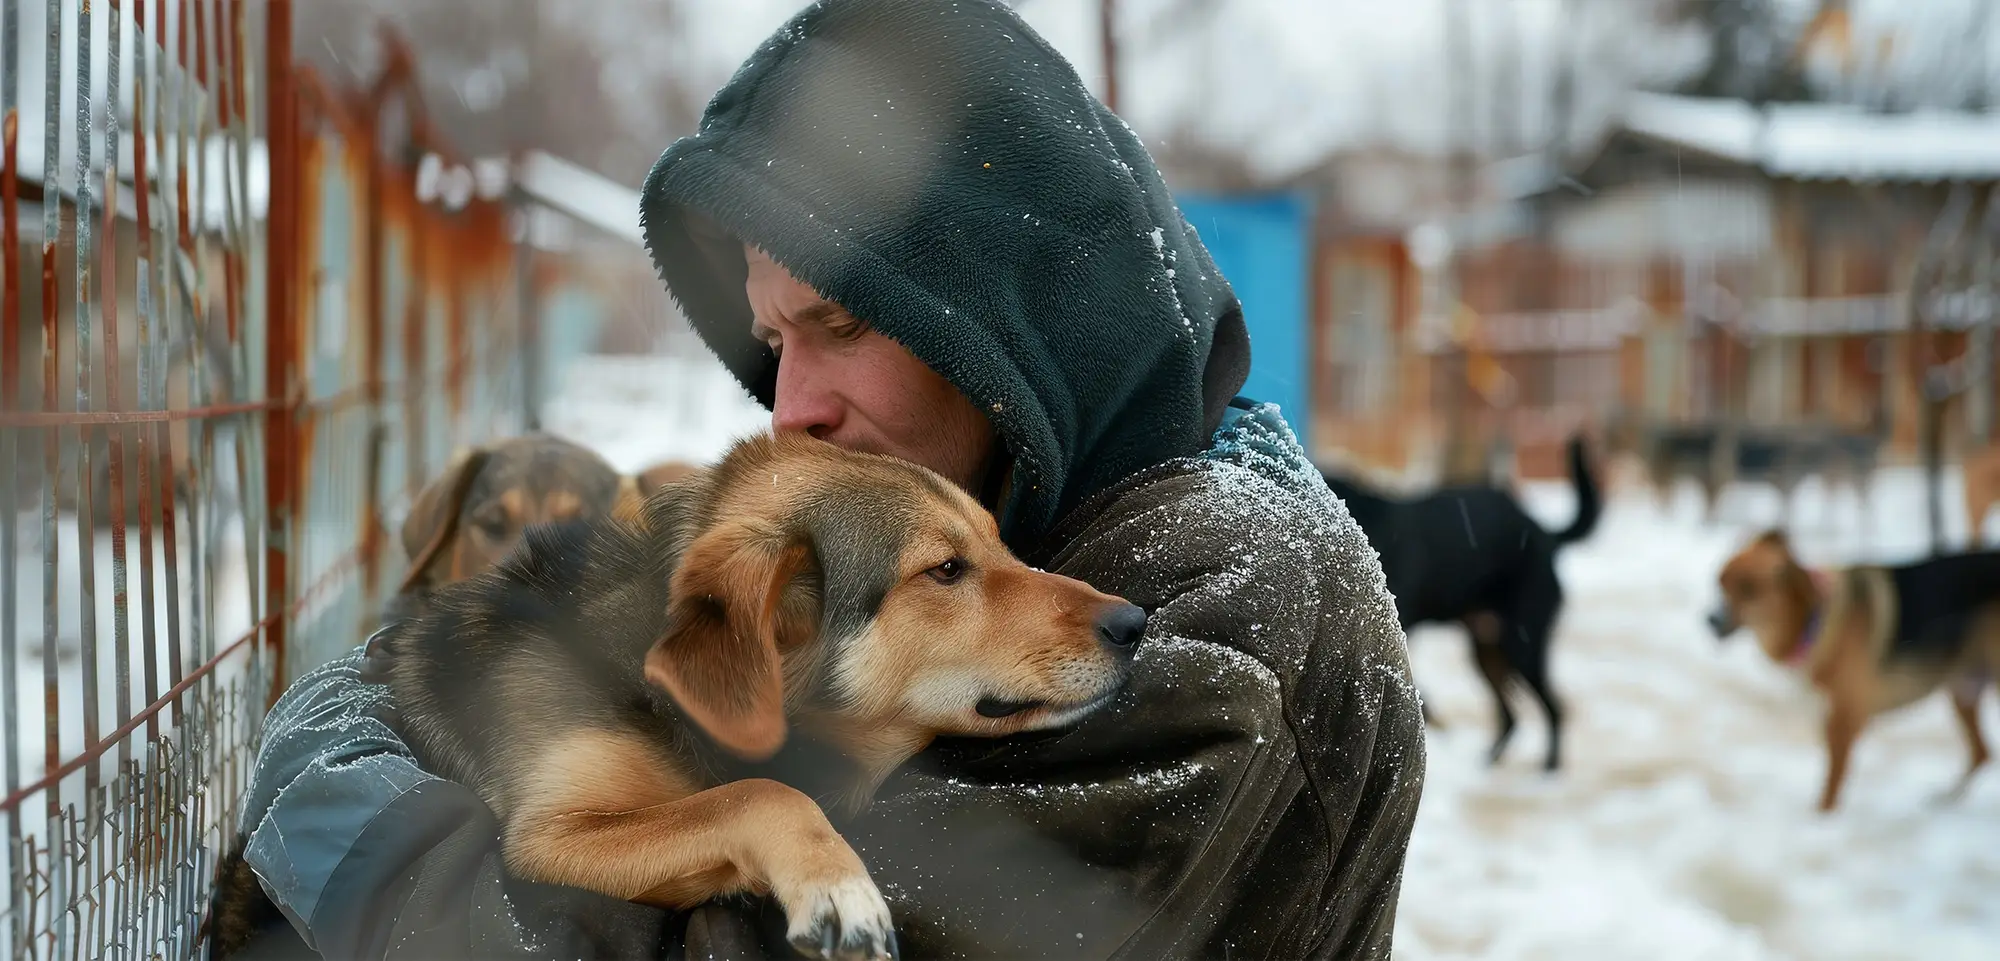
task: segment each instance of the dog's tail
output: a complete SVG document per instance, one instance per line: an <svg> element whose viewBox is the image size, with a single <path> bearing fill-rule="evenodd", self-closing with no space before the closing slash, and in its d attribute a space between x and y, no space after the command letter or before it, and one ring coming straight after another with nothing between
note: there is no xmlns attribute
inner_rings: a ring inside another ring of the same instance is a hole
<svg viewBox="0 0 2000 961"><path fill-rule="evenodd" d="M244 857L244 838L239 839L222 860L216 871L208 916L203 922L201 933L209 943L209 959L219 961L242 951L258 931L283 919L283 913L266 895L256 875Z"/></svg>
<svg viewBox="0 0 2000 961"><path fill-rule="evenodd" d="M1567 450L1570 472L1576 493L1577 507L1576 515L1569 526L1555 535L1558 546L1583 540L1592 533L1602 512L1601 495L1591 471L1583 435L1579 433L1569 440Z"/></svg>

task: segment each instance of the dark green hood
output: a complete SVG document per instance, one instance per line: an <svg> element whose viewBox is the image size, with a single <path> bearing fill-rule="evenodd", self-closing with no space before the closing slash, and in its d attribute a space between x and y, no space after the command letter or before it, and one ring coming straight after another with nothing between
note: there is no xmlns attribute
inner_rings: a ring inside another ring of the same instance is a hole
<svg viewBox="0 0 2000 961"><path fill-rule="evenodd" d="M661 277L706 342L764 406L771 406L776 364L767 347L751 337L740 242L755 243L799 279L905 346L985 410L1014 458L1013 487L1000 513L1004 534L1018 550L1036 545L1069 508L1140 469L1201 450L1248 370L1248 346L1238 302L1177 206L1135 133L1090 94L1069 64L1007 7L991 0L827 0L805 9L765 42L711 101L697 133L665 151L644 184L641 222Z"/></svg>

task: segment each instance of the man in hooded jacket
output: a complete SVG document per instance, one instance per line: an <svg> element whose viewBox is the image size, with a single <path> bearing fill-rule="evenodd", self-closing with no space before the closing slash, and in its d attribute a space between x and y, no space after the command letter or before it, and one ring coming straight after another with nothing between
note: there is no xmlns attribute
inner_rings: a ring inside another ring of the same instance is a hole
<svg viewBox="0 0 2000 961"><path fill-rule="evenodd" d="M862 817L843 826L890 902L906 956L1157 958L1385 958L1425 761L1419 706L1380 566L1360 530L1325 486L1276 408L1235 397L1249 365L1241 308L1132 131L1091 96L1066 61L998 0L826 0L801 12L761 46L711 102L697 134L668 148L644 184L642 222L658 270L703 339L783 426L926 463L984 497L1017 555L1137 602L1152 614L1132 685L1110 707L1060 735L936 744L892 779ZM754 906L719 904L682 916L506 875L493 815L468 789L427 774L387 723L386 690L360 682L352 655L302 676L272 711L242 818L248 863L307 944L330 957L584 957L760 954ZM870 406L870 390L911 398L933 380L943 392L927 418Z"/></svg>

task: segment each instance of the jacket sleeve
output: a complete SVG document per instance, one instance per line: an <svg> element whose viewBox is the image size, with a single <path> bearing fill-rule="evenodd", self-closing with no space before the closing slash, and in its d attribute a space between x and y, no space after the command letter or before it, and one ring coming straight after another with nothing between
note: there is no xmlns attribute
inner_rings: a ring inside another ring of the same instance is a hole
<svg viewBox="0 0 2000 961"><path fill-rule="evenodd" d="M311 948L330 958L456 958L649 957L658 953L668 916L660 911L575 889L530 883L509 877L502 867L497 820L471 790L425 772L384 718L392 716L386 687L361 681L359 651L307 673L289 688L264 721L264 738L241 812L246 858L265 890Z"/></svg>
<svg viewBox="0 0 2000 961"><path fill-rule="evenodd" d="M1324 647L1307 659L1289 703L1289 715L1305 748L1303 769L1312 782L1311 804L1328 826L1331 843L1327 885L1321 893L1321 922L1312 932L1309 956L1316 959L1389 958L1403 871L1424 780L1426 749L1421 701L1410 677L1401 628L1389 596L1372 590L1355 594L1351 603L1329 614Z"/></svg>

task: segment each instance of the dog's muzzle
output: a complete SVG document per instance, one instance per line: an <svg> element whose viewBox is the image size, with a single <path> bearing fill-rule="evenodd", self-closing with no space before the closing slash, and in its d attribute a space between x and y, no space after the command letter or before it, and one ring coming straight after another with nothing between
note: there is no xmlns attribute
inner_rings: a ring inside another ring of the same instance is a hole
<svg viewBox="0 0 2000 961"><path fill-rule="evenodd" d="M1724 640L1736 631L1740 625L1731 609L1725 604L1720 604L1706 616L1706 622L1718 640Z"/></svg>

